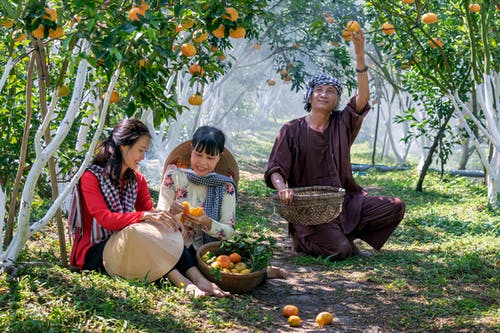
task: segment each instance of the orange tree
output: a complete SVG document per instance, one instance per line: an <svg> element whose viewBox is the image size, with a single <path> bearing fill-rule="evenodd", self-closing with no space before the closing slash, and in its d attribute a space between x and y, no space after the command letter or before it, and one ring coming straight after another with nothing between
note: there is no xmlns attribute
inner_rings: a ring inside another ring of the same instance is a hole
<svg viewBox="0 0 500 333"><path fill-rule="evenodd" d="M1 227L7 220L6 238L0 238L2 245L8 245L4 252L0 251L1 262L8 266L14 264L22 246L31 235L41 230L53 217L86 165L104 128L124 116L140 116L140 109L153 109L155 123L174 117L184 109L177 99L177 77L188 71L188 67L196 61L204 68L204 75L191 77L191 85L208 82L221 76L226 68L217 56L232 45L227 37L233 31L244 26L248 36L252 36L253 21L267 2L240 1L235 5L239 17L235 19L226 8L231 7L224 1L185 1L181 2L159 1L40 1L2 1L0 8L0 22L2 33L0 52L0 62L4 68L0 82L2 141L0 149L2 159L0 185L8 203L7 216L0 216ZM182 53L179 45L192 43L196 55ZM40 216L31 215L39 202L46 204ZM59 196L57 183L67 181L71 184ZM227 28L223 35L215 36L214 32L221 23ZM64 230L60 224L60 247L64 250ZM38 201L37 197L46 198L52 194L52 201Z"/></svg>
<svg viewBox="0 0 500 333"><path fill-rule="evenodd" d="M475 5L470 1L415 1L411 3L400 1L376 1L370 0L365 3L366 12L369 16L373 32L373 43L383 51L385 61L393 66L402 70L405 86L413 94L415 99L421 101L428 113L428 120L415 126L421 133L431 130L436 139L431 147L431 152L427 161L427 167L432 159L432 150L441 145L448 145L449 149L454 145L453 138L445 142L445 134L449 127L449 122L452 117L457 117L462 127L462 135L470 139L476 150L486 171L488 187L488 202L494 206L498 206L498 193L500 189L500 132L498 121L499 90L500 86L498 75L500 63L499 54L500 20L498 2L485 0ZM381 27L387 21L395 27L395 33L389 36L382 31ZM405 118L412 120L412 110L409 110ZM420 186L423 180L421 175Z"/></svg>

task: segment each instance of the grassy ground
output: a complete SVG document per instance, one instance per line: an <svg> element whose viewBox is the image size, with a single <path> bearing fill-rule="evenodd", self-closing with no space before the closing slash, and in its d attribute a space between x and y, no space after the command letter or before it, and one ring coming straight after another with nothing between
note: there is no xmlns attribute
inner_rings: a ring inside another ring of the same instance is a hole
<svg viewBox="0 0 500 333"><path fill-rule="evenodd" d="M241 162L242 172L238 210L238 230L257 235L271 235L280 241L281 247L276 250L275 264L282 264L290 270L291 279L268 283L251 294L236 295L228 299L192 299L178 289L165 282L154 284L127 281L93 273L75 273L58 266L57 236L52 226L32 238L19 261L44 263L37 265L20 265L15 275L0 277L0 331L11 332L286 332L290 331L365 332L377 328L379 332L487 332L500 331L499 236L500 219L498 213L488 209L485 201L486 189L480 182L454 177L441 178L435 173L426 178L424 193L416 193L413 189L417 173L413 170L383 173L373 172L356 174L357 181L372 194L400 196L407 203L407 215L383 250L367 259L357 257L340 262L331 262L306 256L293 257L287 256L286 224L275 215L268 198L270 191L264 186L259 169L264 156ZM292 330L281 315L281 306L294 299L303 304L303 326ZM332 326L320 330L313 325L313 309L320 310L325 305L337 318ZM361 158L352 162L361 163L367 162Z"/></svg>

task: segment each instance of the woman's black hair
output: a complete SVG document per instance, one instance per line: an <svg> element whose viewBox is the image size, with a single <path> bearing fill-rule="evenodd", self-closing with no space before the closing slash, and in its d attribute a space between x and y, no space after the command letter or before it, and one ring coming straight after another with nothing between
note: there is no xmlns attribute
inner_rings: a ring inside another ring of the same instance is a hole
<svg viewBox="0 0 500 333"><path fill-rule="evenodd" d="M141 137L146 136L151 137L150 133L146 125L137 119L129 118L121 121L116 125L107 137L97 148L97 152L92 162L92 163L103 167L105 173L110 179L113 184L118 185L122 166L123 159L120 146L133 146ZM127 169L124 176L125 180L135 177L133 170Z"/></svg>
<svg viewBox="0 0 500 333"><path fill-rule="evenodd" d="M225 136L223 132L217 128L210 126L202 126L197 129L193 135L192 140L192 150L196 150L198 152L204 152L210 155L215 156L222 154L224 150L225 140Z"/></svg>

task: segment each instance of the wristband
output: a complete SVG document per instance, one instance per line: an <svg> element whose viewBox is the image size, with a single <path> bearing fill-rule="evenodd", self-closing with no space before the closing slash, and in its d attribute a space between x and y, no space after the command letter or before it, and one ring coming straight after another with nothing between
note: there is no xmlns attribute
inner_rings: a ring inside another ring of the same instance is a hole
<svg viewBox="0 0 500 333"><path fill-rule="evenodd" d="M366 66L362 69L355 68L357 69L355 69L357 73L363 73L368 71L368 66Z"/></svg>

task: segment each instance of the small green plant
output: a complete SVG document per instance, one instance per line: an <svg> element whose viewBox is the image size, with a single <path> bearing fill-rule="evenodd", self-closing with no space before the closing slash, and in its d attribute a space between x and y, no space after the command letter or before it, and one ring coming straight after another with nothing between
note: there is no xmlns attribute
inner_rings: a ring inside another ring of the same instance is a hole
<svg viewBox="0 0 500 333"><path fill-rule="evenodd" d="M221 253L230 253L235 252L239 253L242 257L246 257L250 258L250 261L253 271L258 271L266 268L269 264L269 262L273 255L273 249L275 245L275 240L271 237L266 237L262 236L255 239L249 235L244 233L236 234L231 240L226 240L221 242L220 249Z"/></svg>

